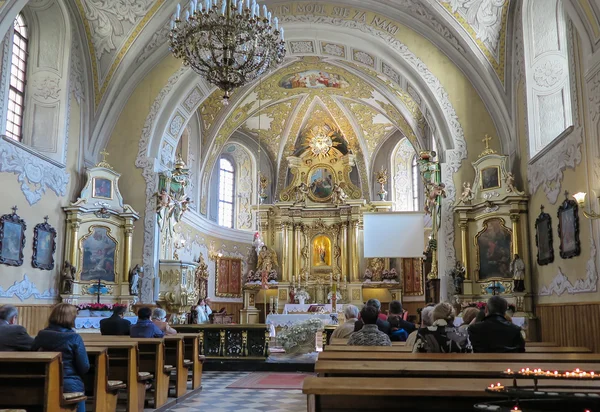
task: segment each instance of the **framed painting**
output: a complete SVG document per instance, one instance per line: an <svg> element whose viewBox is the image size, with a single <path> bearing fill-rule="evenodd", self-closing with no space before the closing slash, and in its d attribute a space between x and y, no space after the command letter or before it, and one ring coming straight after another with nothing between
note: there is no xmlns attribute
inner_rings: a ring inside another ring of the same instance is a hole
<svg viewBox="0 0 600 412"><path fill-rule="evenodd" d="M112 180L106 178L94 177L92 183L92 197L96 198L112 200L113 198L113 189Z"/></svg>
<svg viewBox="0 0 600 412"><path fill-rule="evenodd" d="M512 231L504 225L503 219L499 218L495 218L484 221L482 230L476 235L475 239L477 266L478 264L477 272L478 280L484 280L494 278L504 278L511 277L509 268L512 254Z"/></svg>
<svg viewBox="0 0 600 412"><path fill-rule="evenodd" d="M542 210L535 222L536 237L537 255L537 263L541 266L550 264L554 261L553 238L551 219L550 215L543 212L543 205Z"/></svg>
<svg viewBox="0 0 600 412"><path fill-rule="evenodd" d="M7 214L0 217L0 263L12 266L21 266L23 263L23 251L25 244L25 234L26 226L25 221L16 214L17 208L15 205L12 214Z"/></svg>
<svg viewBox="0 0 600 412"><path fill-rule="evenodd" d="M492 166L494 167L489 167L485 168L480 171L480 182L482 190L488 190L498 188L500 187L500 168L496 166Z"/></svg>
<svg viewBox="0 0 600 412"><path fill-rule="evenodd" d="M242 296L241 290L242 278L242 263L241 259L235 258L219 257L216 263L215 296L219 297L238 298Z"/></svg>
<svg viewBox="0 0 600 412"><path fill-rule="evenodd" d="M81 238L79 246L81 268L80 281L97 281L116 282L116 277L115 267L117 260L117 241L110 234L110 229L102 226L92 226L88 234Z"/></svg>
<svg viewBox="0 0 600 412"><path fill-rule="evenodd" d="M32 267L45 270L54 270L54 254L56 250L56 231L48 222L48 215L44 218L46 222L36 225L34 229L33 246Z"/></svg>
<svg viewBox="0 0 600 412"><path fill-rule="evenodd" d="M334 181L334 171L327 167L319 166L310 171L308 186L309 184L309 194L312 200L319 202L324 202L330 199L333 191Z"/></svg>
<svg viewBox="0 0 600 412"><path fill-rule="evenodd" d="M559 208L558 213L558 230L560 245L560 257L564 259L572 258L580 255L581 251L579 235L579 229L578 206L576 201L572 200L566 199Z"/></svg>

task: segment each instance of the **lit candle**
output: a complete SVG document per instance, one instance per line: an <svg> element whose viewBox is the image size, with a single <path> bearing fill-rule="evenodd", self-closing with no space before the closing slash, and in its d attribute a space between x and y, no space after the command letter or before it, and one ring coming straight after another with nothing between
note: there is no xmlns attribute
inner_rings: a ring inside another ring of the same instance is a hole
<svg viewBox="0 0 600 412"><path fill-rule="evenodd" d="M177 20L179 20L180 16L181 6L180 4L177 4L176 8L176 12L175 15Z"/></svg>
<svg viewBox="0 0 600 412"><path fill-rule="evenodd" d="M279 22L277 16L276 18L275 16L274 21L275 30L278 30L279 28Z"/></svg>
<svg viewBox="0 0 600 412"><path fill-rule="evenodd" d="M250 0L246 0L246 6L245 4L246 9L250 9Z"/></svg>
<svg viewBox="0 0 600 412"><path fill-rule="evenodd" d="M240 14L241 16L243 9L243 2L244 1L240 0L238 4L238 14Z"/></svg>
<svg viewBox="0 0 600 412"><path fill-rule="evenodd" d="M505 373L510 374L512 373L510 368L506 370Z"/></svg>
<svg viewBox="0 0 600 412"><path fill-rule="evenodd" d="M282 27L280 30L281 40L284 41L284 30Z"/></svg>
<svg viewBox="0 0 600 412"><path fill-rule="evenodd" d="M175 22L173 19L170 24L170 26L171 30L175 29Z"/></svg>
<svg viewBox="0 0 600 412"><path fill-rule="evenodd" d="M195 12L196 6L196 2L197 1L193 0L190 5L191 14L193 15Z"/></svg>
<svg viewBox="0 0 600 412"><path fill-rule="evenodd" d="M262 16L263 18L267 18L268 13L266 5L263 5L263 12Z"/></svg>
<svg viewBox="0 0 600 412"><path fill-rule="evenodd" d="M221 14L224 15L226 14L227 2L228 1L223 1L222 3Z"/></svg>

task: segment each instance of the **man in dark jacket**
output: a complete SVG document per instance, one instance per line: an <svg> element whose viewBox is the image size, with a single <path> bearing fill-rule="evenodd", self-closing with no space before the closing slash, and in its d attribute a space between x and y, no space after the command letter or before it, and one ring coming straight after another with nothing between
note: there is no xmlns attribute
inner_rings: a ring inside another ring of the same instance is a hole
<svg viewBox="0 0 600 412"><path fill-rule="evenodd" d="M505 315L508 305L506 300L499 296L493 296L488 300L485 312L486 316L481 322L472 324L468 327L468 331L470 339L474 352L485 353L494 353L525 352L525 341L521 332L521 328L506 320Z"/></svg>
<svg viewBox="0 0 600 412"><path fill-rule="evenodd" d="M113 309L113 315L106 319L100 320L100 330L102 335L129 335L130 331L131 321L124 319L124 315L126 310L126 306L115 306Z"/></svg>
<svg viewBox="0 0 600 412"><path fill-rule="evenodd" d="M414 324L403 319L404 313L402 304L399 300L395 300L391 302L390 301L388 317L388 322L390 317L398 317L399 328L403 329L409 334L413 332L416 328Z"/></svg>
<svg viewBox="0 0 600 412"><path fill-rule="evenodd" d="M143 307L138 310L138 320L136 324L131 326L130 331L130 336L133 338L160 338L164 337L164 334L150 319L152 312L150 308L146 307Z"/></svg>
<svg viewBox="0 0 600 412"><path fill-rule="evenodd" d="M377 319L376 324L379 330L380 331L389 335L391 331L391 327L389 322L387 320L383 320L381 314L381 302L377 299L369 299L365 305L366 306L371 306L376 308L378 315ZM361 330L364 325L363 321L360 319L355 322L355 327L354 332ZM387 318L384 314L383 317Z"/></svg>
<svg viewBox="0 0 600 412"><path fill-rule="evenodd" d="M18 313L17 308L11 305L5 305L0 308L0 351L30 351L33 343L33 338L29 336L26 330L23 326L16 324Z"/></svg>

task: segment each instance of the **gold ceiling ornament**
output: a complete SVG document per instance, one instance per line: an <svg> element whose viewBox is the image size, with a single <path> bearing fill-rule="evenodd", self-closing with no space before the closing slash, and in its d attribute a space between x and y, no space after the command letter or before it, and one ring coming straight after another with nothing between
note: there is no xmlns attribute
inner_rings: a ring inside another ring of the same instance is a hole
<svg viewBox="0 0 600 412"><path fill-rule="evenodd" d="M485 134L485 136L482 140L485 144L485 149L478 157L480 158L487 155L496 154L496 152L492 149L489 147L489 143L492 139L492 137L487 134Z"/></svg>
<svg viewBox="0 0 600 412"><path fill-rule="evenodd" d="M319 159L322 159L330 156L332 148L340 145L340 143L333 140L337 133L328 125L323 126L316 126L307 132L307 142L313 156Z"/></svg>

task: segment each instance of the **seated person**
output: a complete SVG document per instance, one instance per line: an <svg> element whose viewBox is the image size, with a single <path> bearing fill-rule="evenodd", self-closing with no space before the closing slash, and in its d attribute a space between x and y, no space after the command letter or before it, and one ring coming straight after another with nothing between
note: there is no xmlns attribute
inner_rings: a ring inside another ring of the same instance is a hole
<svg viewBox="0 0 600 412"><path fill-rule="evenodd" d="M421 328L426 328L424 327L432 326L433 323L432 316L433 309L435 305L431 303L421 310ZM406 346L410 347L414 347L416 341L418 330L414 330L414 331L410 333L406 341Z"/></svg>
<svg viewBox="0 0 600 412"><path fill-rule="evenodd" d="M379 310L374 306L365 305L361 311L361 318L364 324L360 331L353 332L348 341L348 345L363 346L391 346L391 341L387 333L380 331L377 325Z"/></svg>
<svg viewBox="0 0 600 412"><path fill-rule="evenodd" d="M158 327L165 335L172 335L177 334L177 331L171 327L166 321L166 311L160 308L155 308L152 312L152 323Z"/></svg>
<svg viewBox="0 0 600 412"><path fill-rule="evenodd" d="M130 331L131 321L124 319L124 315L126 311L126 306L119 306L115 305L113 308L113 313L111 317L104 319L100 321L100 330L102 335L109 335L124 336L129 335Z"/></svg>
<svg viewBox="0 0 600 412"><path fill-rule="evenodd" d="M463 322L459 327L459 330L463 331L467 330L471 323L474 323L476 318L480 311L480 310L474 307L467 307L463 312L462 318Z"/></svg>
<svg viewBox="0 0 600 412"><path fill-rule="evenodd" d="M513 324L505 318L508 305L506 300L499 296L492 296L488 301L485 311L486 315L483 321L473 324L467 328L474 352L487 353L504 353L525 352L525 341L521 333L521 328Z"/></svg>
<svg viewBox="0 0 600 412"><path fill-rule="evenodd" d="M133 338L160 338L164 337L164 334L150 319L152 311L149 307L143 307L138 310L138 319L137 324L131 325L130 332L130 336Z"/></svg>
<svg viewBox="0 0 600 412"><path fill-rule="evenodd" d="M467 353L472 351L469 342L467 334L458 330L453 324L454 320L454 308L448 302L441 302L435 306L432 312L432 316L433 322L432 326L419 329L417 335L416 341L413 349L413 353Z"/></svg>
<svg viewBox="0 0 600 412"><path fill-rule="evenodd" d="M390 334L390 340L393 341L405 342L408 338L408 334L405 329L402 328L401 324L401 320L399 316L395 315L388 315L388 321L391 327Z"/></svg>
<svg viewBox="0 0 600 412"><path fill-rule="evenodd" d="M404 319L404 311L401 302L397 300L393 300L395 301L390 302L389 309L389 316L395 316L399 318L400 328L404 329L407 333L411 333L417 329L414 324L405 320Z"/></svg>
<svg viewBox="0 0 600 412"><path fill-rule="evenodd" d="M84 382L83 378L90 368L88 357L83 340L73 329L75 325L75 319L77 315L77 308L71 304L61 303L55 306L50 315L48 327L40 331L34 340L32 347L33 351L62 352L63 374L63 389L65 393L81 392L83 396L85 390ZM77 405L77 412L85 412L85 400Z"/></svg>
<svg viewBox="0 0 600 412"><path fill-rule="evenodd" d="M17 324L18 311L16 307L11 305L5 305L0 308L0 351L30 351L34 340L27 332L23 326Z"/></svg>
<svg viewBox="0 0 600 412"><path fill-rule="evenodd" d="M378 314L376 323L379 330L389 335L390 329L390 325L387 321L387 316L381 314L381 302L377 299L369 299L365 306L371 306L376 309ZM362 310L358 319L355 323L354 332L361 330L364 324L362 318L361 320L362 314Z"/></svg>
<svg viewBox="0 0 600 412"><path fill-rule="evenodd" d="M359 312L357 307L353 305L346 305L344 309L345 322L337 327L332 334L330 338L347 338L354 332L355 324L358 319Z"/></svg>

